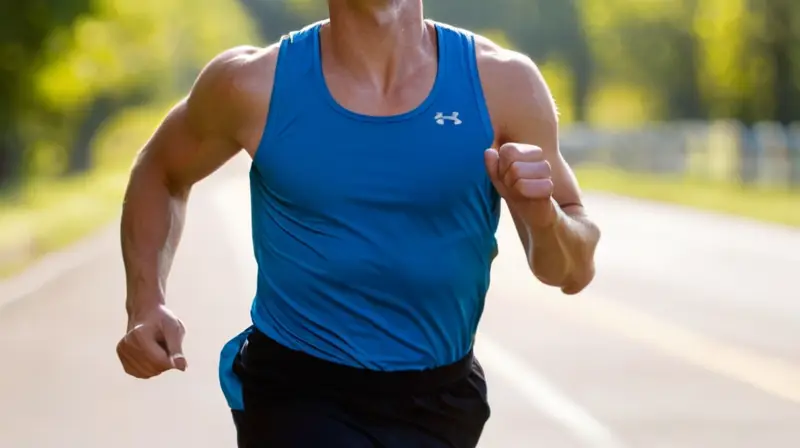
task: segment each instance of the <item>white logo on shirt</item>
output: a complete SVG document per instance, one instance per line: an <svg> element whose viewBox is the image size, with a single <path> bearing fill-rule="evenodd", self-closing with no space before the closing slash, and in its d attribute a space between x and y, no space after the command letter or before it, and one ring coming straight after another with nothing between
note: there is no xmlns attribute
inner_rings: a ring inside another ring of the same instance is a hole
<svg viewBox="0 0 800 448"><path fill-rule="evenodd" d="M437 112L434 118L437 124L444 125L446 121L450 121L455 125L459 125L463 123L458 117L460 112L454 112L450 115L445 115L441 112Z"/></svg>

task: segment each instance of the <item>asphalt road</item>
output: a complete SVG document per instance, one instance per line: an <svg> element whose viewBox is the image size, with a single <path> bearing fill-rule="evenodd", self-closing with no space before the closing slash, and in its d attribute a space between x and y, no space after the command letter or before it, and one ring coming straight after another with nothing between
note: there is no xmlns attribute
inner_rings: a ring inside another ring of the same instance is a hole
<svg viewBox="0 0 800 448"><path fill-rule="evenodd" d="M800 448L800 292L793 286L800 273L800 235L798 231L609 196L588 195L588 205L606 233L598 255L599 275L592 287L578 297L567 297L537 284L527 272L511 221L505 216L499 231L500 249L476 352L487 370L493 414L481 446L487 448L539 447L554 448ZM236 165L201 185L193 198L184 239L169 286L169 304L187 323L186 353L191 367L186 373L171 373L146 382L124 376L113 349L124 328L122 267L114 229L104 232L22 278L0 286L0 355L0 448L90 448L233 447L233 427L217 382L217 354L226 339L248 325L248 311L254 288L254 268L249 241L248 191L241 165ZM26 289L30 294L14 302L12 296Z"/></svg>

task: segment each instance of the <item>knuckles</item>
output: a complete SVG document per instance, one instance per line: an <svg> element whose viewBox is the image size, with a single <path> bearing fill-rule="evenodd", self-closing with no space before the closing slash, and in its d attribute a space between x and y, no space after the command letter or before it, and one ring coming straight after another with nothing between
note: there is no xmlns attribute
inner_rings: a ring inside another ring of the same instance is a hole
<svg viewBox="0 0 800 448"><path fill-rule="evenodd" d="M521 162L516 162L516 161L510 164L508 171L508 174L511 179L516 180L522 178L524 174L524 167Z"/></svg>
<svg viewBox="0 0 800 448"><path fill-rule="evenodd" d="M506 143L502 145L498 150L498 154L501 159L505 159L512 158L520 153L519 149L515 143Z"/></svg>
<svg viewBox="0 0 800 448"><path fill-rule="evenodd" d="M148 379L158 375L163 372L141 366L137 360L141 361L146 355L139 350L141 339L143 336L140 327L129 332L116 344L116 352L125 373L139 379Z"/></svg>
<svg viewBox="0 0 800 448"><path fill-rule="evenodd" d="M531 187L527 184L531 182L518 182L521 180L536 180L549 179L551 175L551 167L548 161L544 157L542 150L538 146L516 143L508 143L501 145L498 150L500 167L502 175L501 181L509 188L518 195L526 196L530 196L528 191ZM542 187L536 187L538 191Z"/></svg>
<svg viewBox="0 0 800 448"><path fill-rule="evenodd" d="M498 150L498 155L501 160L512 161L518 161L535 162L544 160L543 152L538 146L526 144L514 143L504 143Z"/></svg>
<svg viewBox="0 0 800 448"><path fill-rule="evenodd" d="M544 160L533 162L519 161L515 161L510 164L506 172L504 180L509 185L514 184L517 180L524 179L545 179L550 178L552 171L551 166L548 161Z"/></svg>
<svg viewBox="0 0 800 448"><path fill-rule="evenodd" d="M552 168L548 160L544 160L540 162L539 161L540 176L543 177L550 178L552 174Z"/></svg>
<svg viewBox="0 0 800 448"><path fill-rule="evenodd" d="M142 348L147 346L151 338L155 337L159 327L169 325L182 338L186 332L186 327L180 319L175 318L164 322L145 322L133 326L116 345L116 352L125 373L139 379L149 379L160 375L171 368L159 359L152 359L152 355Z"/></svg>
<svg viewBox="0 0 800 448"><path fill-rule="evenodd" d="M551 179L537 179L530 182L519 182L514 186L518 194L529 199L541 199L551 197L553 190L553 183Z"/></svg>

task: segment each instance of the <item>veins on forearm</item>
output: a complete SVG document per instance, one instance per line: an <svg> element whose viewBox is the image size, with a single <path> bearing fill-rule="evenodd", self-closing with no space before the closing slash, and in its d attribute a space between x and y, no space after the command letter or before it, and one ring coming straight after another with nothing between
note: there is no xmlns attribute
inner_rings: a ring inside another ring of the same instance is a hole
<svg viewBox="0 0 800 448"><path fill-rule="evenodd" d="M186 197L173 197L165 192L152 192L148 194L141 190L138 195L127 198L124 205L121 226L121 239L122 255L126 273L127 294L130 301L144 295L156 297L164 295L166 280L170 270L183 227Z"/></svg>
<svg viewBox="0 0 800 448"><path fill-rule="evenodd" d="M559 217L553 225L547 228L530 230L531 247L530 252L530 262L535 275L544 282L553 286L562 286L577 274L590 268L593 263L593 256L598 237L596 226L581 212L558 210Z"/></svg>

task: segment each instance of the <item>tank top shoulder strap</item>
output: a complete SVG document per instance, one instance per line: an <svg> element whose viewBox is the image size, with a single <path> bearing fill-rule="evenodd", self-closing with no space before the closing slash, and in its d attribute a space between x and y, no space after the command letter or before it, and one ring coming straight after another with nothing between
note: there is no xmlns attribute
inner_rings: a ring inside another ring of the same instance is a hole
<svg viewBox="0 0 800 448"><path fill-rule="evenodd" d="M282 37L275 75L275 86L280 85L279 92L285 92L288 87L298 87L297 79L301 80L312 71L316 56L316 40L318 36L318 31L323 22L317 22L300 30L294 31Z"/></svg>
<svg viewBox="0 0 800 448"><path fill-rule="evenodd" d="M309 95L308 88L310 77L314 76L314 67L316 55L316 39L318 39L318 30L323 22L317 22L283 36L280 42L280 47L276 65L266 125L254 162L258 165L260 157L257 155L267 152L264 147L269 146L275 137L281 134L292 122L297 109L303 106L303 102Z"/></svg>
<svg viewBox="0 0 800 448"><path fill-rule="evenodd" d="M444 92L439 94L455 97L472 98L474 106L477 110L487 135L493 140L494 132L488 110L478 69L475 36L472 32L449 25L436 22L440 48L440 57L445 58L445 63L447 82L443 83ZM442 47L447 51L441 52Z"/></svg>

